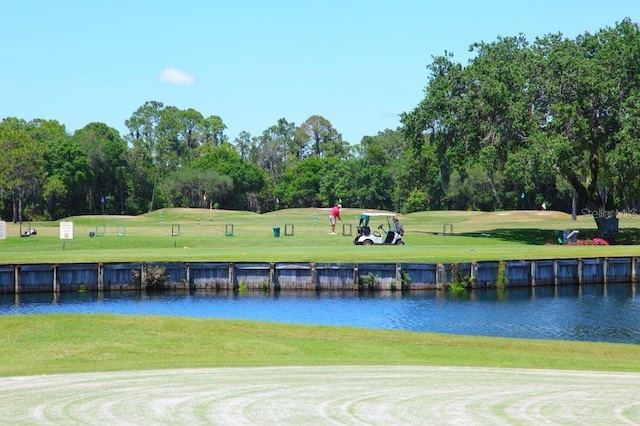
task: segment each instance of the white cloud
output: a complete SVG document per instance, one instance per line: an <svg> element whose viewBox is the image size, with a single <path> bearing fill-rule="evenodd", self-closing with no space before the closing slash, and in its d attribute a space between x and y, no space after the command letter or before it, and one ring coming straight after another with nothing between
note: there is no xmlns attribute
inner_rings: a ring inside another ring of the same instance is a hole
<svg viewBox="0 0 640 426"><path fill-rule="evenodd" d="M162 72L158 78L158 81L164 83L183 86L188 86L194 84L196 78L177 69L173 68L166 68Z"/></svg>

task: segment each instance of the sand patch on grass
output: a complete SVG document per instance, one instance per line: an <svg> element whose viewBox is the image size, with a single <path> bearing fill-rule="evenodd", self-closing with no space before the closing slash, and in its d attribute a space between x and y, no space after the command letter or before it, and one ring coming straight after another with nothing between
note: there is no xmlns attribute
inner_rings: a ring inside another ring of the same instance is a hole
<svg viewBox="0 0 640 426"><path fill-rule="evenodd" d="M341 367L290 367L195 369L56 375L0 378L0 416L11 423L32 424L310 424L567 424L640 424L640 374L534 370L433 367Z"/></svg>

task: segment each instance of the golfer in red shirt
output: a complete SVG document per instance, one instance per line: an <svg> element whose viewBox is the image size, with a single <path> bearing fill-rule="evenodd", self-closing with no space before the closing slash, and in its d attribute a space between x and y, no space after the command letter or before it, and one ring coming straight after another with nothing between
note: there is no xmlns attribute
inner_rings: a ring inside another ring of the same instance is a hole
<svg viewBox="0 0 640 426"><path fill-rule="evenodd" d="M331 227L331 234L335 235L336 234L335 230L336 220L342 220L340 216L340 210L343 206L340 204L336 204L331 210L329 218Z"/></svg>

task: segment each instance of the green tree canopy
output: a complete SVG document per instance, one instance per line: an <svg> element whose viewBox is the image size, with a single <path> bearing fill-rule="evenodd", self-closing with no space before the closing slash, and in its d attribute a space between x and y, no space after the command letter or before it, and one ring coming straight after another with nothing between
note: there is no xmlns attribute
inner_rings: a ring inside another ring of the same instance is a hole
<svg viewBox="0 0 640 426"><path fill-rule="evenodd" d="M23 223L23 208L26 197L32 193L41 189L47 176L45 169L45 154L44 147L33 138L26 129L16 125L16 121L11 120L0 123L0 150L2 154L0 158L0 192L4 197L10 197L12 201L13 221Z"/></svg>
<svg viewBox="0 0 640 426"><path fill-rule="evenodd" d="M329 120L319 115L315 115L310 117L298 127L295 136L296 144L302 154L298 157L316 156L321 157L333 157L345 159L349 153L349 145L342 140L342 136L332 125Z"/></svg>
<svg viewBox="0 0 640 426"><path fill-rule="evenodd" d="M218 147L210 151L192 162L193 169L214 171L221 175L231 178L233 185L233 191L224 195L221 199L213 200L219 204L230 208L247 208L250 201L251 194L258 193L264 189L266 182L266 177L264 173L257 165L246 162L238 153L230 143L223 143Z"/></svg>
<svg viewBox="0 0 640 426"><path fill-rule="evenodd" d="M466 67L453 63L451 55L434 58L424 100L412 112L402 115L403 130L417 155L429 144L433 144L448 183L453 169L463 184L470 170L483 173L493 196L493 208L516 208L518 194L535 193L538 201L549 185L567 181L578 194L583 205L594 211L602 210L613 214L627 203L640 175L640 164L627 161L629 153L638 152L638 138L632 129L637 120L637 96L640 87L638 47L640 43L638 24L625 20L612 28L606 28L593 35L588 33L569 41L558 34L542 37L529 44L523 36L500 38L494 43L475 43L472 48L476 55ZM620 175L620 168L633 173ZM600 229L604 224L596 218Z"/></svg>
<svg viewBox="0 0 640 426"><path fill-rule="evenodd" d="M74 132L73 138L85 151L91 166L92 175L87 184L88 211L92 213L124 213L127 209L126 202L130 187L130 177L128 172L127 153L127 144L116 129L110 127L103 123L93 122Z"/></svg>
<svg viewBox="0 0 640 426"><path fill-rule="evenodd" d="M221 175L217 172L213 170L200 170L192 168L181 169L171 174L163 183L165 192L172 206L177 207L204 208L208 208L219 200L224 199L233 191L233 181L230 177Z"/></svg>
<svg viewBox="0 0 640 426"><path fill-rule="evenodd" d="M50 190L60 184L64 186L64 192L50 191L52 212L50 216L67 216L81 214L87 211L86 204L89 194L89 184L93 179L93 170L85 150L75 140L65 137L51 142L47 151L49 175L53 182L49 187ZM56 198L54 194L58 195L60 205L57 209L53 204Z"/></svg>

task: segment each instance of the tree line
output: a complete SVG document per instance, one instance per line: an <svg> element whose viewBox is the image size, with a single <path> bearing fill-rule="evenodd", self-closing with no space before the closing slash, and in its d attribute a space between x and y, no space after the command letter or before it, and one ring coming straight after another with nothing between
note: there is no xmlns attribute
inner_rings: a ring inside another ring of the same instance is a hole
<svg viewBox="0 0 640 426"><path fill-rule="evenodd" d="M71 134L56 120L5 118L0 123L0 213L14 221L60 218L83 214L138 214L164 207L208 207L266 212L281 208L329 206L341 200L346 206L410 212L431 209L492 210L546 207L566 211L614 212L627 209L635 211L640 180L640 33L638 25L627 18L615 26L569 39L554 33L528 42L523 35L472 44L473 58L465 65L454 61L452 53L431 58L424 99L411 111L400 113L401 125L396 129L385 129L354 144L348 143L326 117L315 115L298 125L283 118L256 137L244 131L230 142L221 116L205 116L193 109L181 109L154 101L145 102L125 121L126 135L102 123L90 123Z"/></svg>
<svg viewBox="0 0 640 426"><path fill-rule="evenodd" d="M415 179L447 207L465 205L480 209L507 209L544 204L568 211L568 201L579 211L592 213L601 231L607 217L615 217L619 211L636 211L640 176L640 34L638 24L625 18L613 27L601 29L595 34L585 33L572 40L553 33L530 42L523 36L499 38L493 43L476 43L471 46L475 56L466 67L454 62L450 53L435 57L429 66L430 76L423 101L412 111L402 115L403 135L410 143L414 159Z"/></svg>

